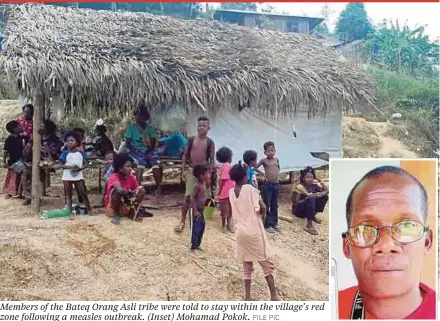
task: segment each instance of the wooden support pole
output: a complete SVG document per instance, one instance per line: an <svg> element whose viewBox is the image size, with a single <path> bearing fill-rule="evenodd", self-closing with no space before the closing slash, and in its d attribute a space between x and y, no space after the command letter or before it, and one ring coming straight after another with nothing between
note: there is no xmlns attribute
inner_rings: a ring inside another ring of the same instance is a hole
<svg viewBox="0 0 440 321"><path fill-rule="evenodd" d="M35 98L34 106L33 129L32 140L33 138L32 153L32 187L31 206L33 215L38 215L40 206L40 183L40 169L39 167L41 151L41 137L39 131L41 125L43 108L44 106L44 96L41 92L37 92Z"/></svg>

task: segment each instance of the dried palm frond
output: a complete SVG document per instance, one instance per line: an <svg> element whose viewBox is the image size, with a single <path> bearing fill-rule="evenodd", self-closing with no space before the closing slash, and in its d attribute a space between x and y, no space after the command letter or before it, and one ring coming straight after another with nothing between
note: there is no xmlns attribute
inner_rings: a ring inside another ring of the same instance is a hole
<svg viewBox="0 0 440 321"><path fill-rule="evenodd" d="M56 90L66 102L66 108L72 112L85 112L85 106L93 106L90 112L110 113L115 110L125 112L136 107L142 98L157 108L165 108L177 102L189 112L200 112L202 105L208 112L215 112L223 108L238 110L239 106L246 106L263 115L271 117L293 116L299 109L307 109L311 116L325 114L335 108L345 110L372 105L373 100L370 83L364 74L338 61L336 55L322 46L316 39L306 35L257 30L213 21L197 20L191 21L142 13L99 11L34 4L11 6L6 14L5 41L0 59L0 67L10 81L30 98L37 90L49 95Z"/></svg>

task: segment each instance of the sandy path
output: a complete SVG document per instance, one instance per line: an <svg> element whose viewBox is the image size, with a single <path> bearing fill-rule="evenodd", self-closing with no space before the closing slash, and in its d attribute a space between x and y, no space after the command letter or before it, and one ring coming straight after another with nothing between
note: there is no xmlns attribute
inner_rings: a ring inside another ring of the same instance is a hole
<svg viewBox="0 0 440 321"><path fill-rule="evenodd" d="M179 218L179 209L155 211L155 216L140 223L124 220L119 227L113 226L104 215L78 217L74 222L63 219L39 220L26 213L28 209L21 206L19 200L5 200L1 197L0 205L0 299L29 300L43 299L52 300L241 300L243 289L241 264L234 259L234 236L227 237L220 232L220 220L218 214L208 223L203 245L205 252L197 257L193 256L188 249L189 237L188 229L180 235L172 231ZM281 222L282 232L270 237L274 255L274 261L278 269L276 280L278 291L282 300L328 300L328 214L320 214L325 223L319 227L321 235L314 237L303 231L304 222L296 219L293 223ZM255 266L255 280L252 291L255 300L268 300L267 288L259 266ZM58 208L61 204L59 187L48 190L53 197L45 203L50 208ZM167 200L172 202L182 197L179 192L167 196ZM288 216L288 203L281 205L281 211Z"/></svg>
<svg viewBox="0 0 440 321"><path fill-rule="evenodd" d="M411 151L401 142L387 135L387 133L390 129L391 124L383 122L367 122L377 133L381 142L381 146L378 152L377 157L381 157L385 158L389 157L398 158L418 158L417 154Z"/></svg>

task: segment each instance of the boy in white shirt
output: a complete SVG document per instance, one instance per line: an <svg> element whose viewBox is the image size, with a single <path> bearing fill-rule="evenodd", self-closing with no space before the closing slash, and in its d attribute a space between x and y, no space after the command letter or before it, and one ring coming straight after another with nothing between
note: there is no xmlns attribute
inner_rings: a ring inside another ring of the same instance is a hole
<svg viewBox="0 0 440 321"><path fill-rule="evenodd" d="M63 151L60 157L61 164L64 164L64 169L62 179L64 186L65 195L68 209L72 218L72 206L73 186L76 190L81 197L90 214L91 212L91 207L89 201L82 171L87 165L87 158L85 152L77 149L80 139L77 133L73 132L70 132L65 135L65 140L67 149Z"/></svg>

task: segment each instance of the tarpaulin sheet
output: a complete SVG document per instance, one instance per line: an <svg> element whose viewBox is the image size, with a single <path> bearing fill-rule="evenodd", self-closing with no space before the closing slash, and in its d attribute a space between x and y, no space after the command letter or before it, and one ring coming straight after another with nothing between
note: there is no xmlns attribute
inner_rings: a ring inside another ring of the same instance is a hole
<svg viewBox="0 0 440 321"><path fill-rule="evenodd" d="M326 152L332 157L342 157L342 131L341 127L342 115L340 111L336 111L325 117L316 117L308 119L307 112L299 112L295 119L287 118L275 120L262 117L251 113L246 109L240 112L222 111L214 116L210 116L211 122L211 128L209 135L214 141L217 149L223 146L229 147L233 152L233 164L239 161L246 150L255 150L258 154L258 160L264 157L263 144L267 141L275 141L276 149L276 154L280 161L281 171L286 172L300 170L307 166L315 167L327 164L327 162L313 157L310 152ZM197 135L197 115L191 116L185 115L181 108L174 107L160 114L151 113L162 129L170 131L185 128L189 135ZM296 139L293 134L294 127L297 134Z"/></svg>

